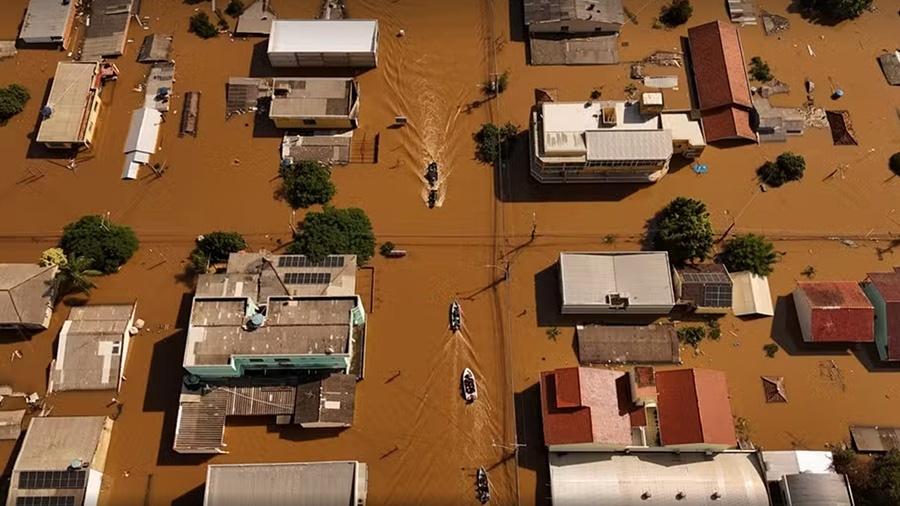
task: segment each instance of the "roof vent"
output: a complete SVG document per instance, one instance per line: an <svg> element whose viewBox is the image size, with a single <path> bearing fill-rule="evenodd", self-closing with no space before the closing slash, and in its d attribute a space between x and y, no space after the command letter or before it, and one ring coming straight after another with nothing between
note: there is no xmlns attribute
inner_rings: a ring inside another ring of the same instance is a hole
<svg viewBox="0 0 900 506"><path fill-rule="evenodd" d="M606 296L606 301L609 306L614 309L627 309L630 303L629 299L629 295L625 293L611 293Z"/></svg>

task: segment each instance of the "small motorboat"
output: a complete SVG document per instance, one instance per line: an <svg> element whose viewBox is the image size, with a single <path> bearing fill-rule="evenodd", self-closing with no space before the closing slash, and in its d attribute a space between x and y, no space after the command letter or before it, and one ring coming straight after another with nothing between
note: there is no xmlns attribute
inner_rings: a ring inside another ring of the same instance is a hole
<svg viewBox="0 0 900 506"><path fill-rule="evenodd" d="M429 209L432 209L436 206L437 202L438 195L437 194L437 190L431 188L428 192L427 202Z"/></svg>
<svg viewBox="0 0 900 506"><path fill-rule="evenodd" d="M436 162L431 162L426 168L425 174L424 176L430 187L434 187L438 181L439 175L438 170L438 166Z"/></svg>
<svg viewBox="0 0 900 506"><path fill-rule="evenodd" d="M469 368L465 368L461 377L461 392L463 397L467 403L473 403L477 398L478 394L474 374Z"/></svg>
<svg viewBox="0 0 900 506"><path fill-rule="evenodd" d="M485 504L490 501L490 493L487 472L483 467L479 467L476 474L476 495L481 504Z"/></svg>
<svg viewBox="0 0 900 506"><path fill-rule="evenodd" d="M449 326L451 331L456 332L460 330L461 326L461 309L459 304L457 301L453 301L450 305L449 310Z"/></svg>

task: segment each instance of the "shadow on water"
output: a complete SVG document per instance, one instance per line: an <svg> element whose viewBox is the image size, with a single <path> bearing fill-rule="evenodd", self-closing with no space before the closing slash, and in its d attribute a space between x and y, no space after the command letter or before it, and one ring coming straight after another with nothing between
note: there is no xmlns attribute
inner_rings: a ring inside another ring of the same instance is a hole
<svg viewBox="0 0 900 506"><path fill-rule="evenodd" d="M900 372L900 363L883 361L880 357L875 343L860 343L853 348L852 352L868 372L891 372L896 373Z"/></svg>
<svg viewBox="0 0 900 506"><path fill-rule="evenodd" d="M517 440L521 446L518 452L518 466L535 471L535 505L550 505L550 480L548 462L548 454L543 439L541 419L541 411L540 388L539 383L535 383L522 391L515 394Z"/></svg>
<svg viewBox="0 0 900 506"><path fill-rule="evenodd" d="M804 7L804 0L791 0L790 4L787 7L786 12L793 14L798 14L805 20L811 23L819 25L831 27L839 24L842 20L826 16L813 10Z"/></svg>
<svg viewBox="0 0 900 506"><path fill-rule="evenodd" d="M509 0L508 2L509 34L511 41L518 42L526 42L526 29L524 15L524 8L522 0Z"/></svg>
<svg viewBox="0 0 900 506"><path fill-rule="evenodd" d="M771 337L788 355L819 355L826 356L845 355L849 353L847 343L808 343L804 341L793 298L791 295L777 297L771 331Z"/></svg>
<svg viewBox="0 0 900 506"><path fill-rule="evenodd" d="M201 484L182 495L174 499L171 503L172 506L196 506L204 504L204 498L205 484Z"/></svg>

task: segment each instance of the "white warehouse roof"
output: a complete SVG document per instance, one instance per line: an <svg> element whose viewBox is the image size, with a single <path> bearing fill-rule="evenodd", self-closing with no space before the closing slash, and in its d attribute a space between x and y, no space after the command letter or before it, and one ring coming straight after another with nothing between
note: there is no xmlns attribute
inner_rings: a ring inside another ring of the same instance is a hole
<svg viewBox="0 0 900 506"><path fill-rule="evenodd" d="M268 52L311 53L355 53L374 52L377 47L378 24L376 20L274 20L272 25L268 43Z"/></svg>
<svg viewBox="0 0 900 506"><path fill-rule="evenodd" d="M592 307L609 306L608 296L614 294L628 297L630 306L674 306L674 298L669 261L667 252L565 252L560 254L559 264L562 289L562 302L564 306L588 306Z"/></svg>
<svg viewBox="0 0 900 506"><path fill-rule="evenodd" d="M587 146L586 156L588 160L608 161L651 160L667 160L673 155L672 134L667 130L634 131L618 130L591 130L584 133Z"/></svg>

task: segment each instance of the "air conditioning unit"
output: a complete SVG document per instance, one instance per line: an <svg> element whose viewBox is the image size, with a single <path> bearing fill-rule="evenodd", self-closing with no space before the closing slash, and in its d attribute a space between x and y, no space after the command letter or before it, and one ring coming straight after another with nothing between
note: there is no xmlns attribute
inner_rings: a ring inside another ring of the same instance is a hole
<svg viewBox="0 0 900 506"><path fill-rule="evenodd" d="M626 309L629 304L629 295L625 293L611 293L606 296L606 301L609 306L614 309Z"/></svg>

